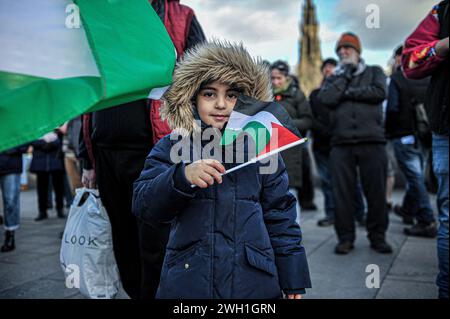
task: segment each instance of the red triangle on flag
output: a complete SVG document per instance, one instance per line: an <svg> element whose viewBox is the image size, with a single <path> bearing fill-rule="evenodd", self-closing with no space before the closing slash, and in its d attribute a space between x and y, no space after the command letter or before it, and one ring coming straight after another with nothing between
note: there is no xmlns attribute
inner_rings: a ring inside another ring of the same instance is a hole
<svg viewBox="0 0 450 319"><path fill-rule="evenodd" d="M264 149L258 156L268 153L282 147L300 140L300 138L283 126L276 123L272 122L272 132L271 137L269 142ZM274 142L276 138L278 142Z"/></svg>

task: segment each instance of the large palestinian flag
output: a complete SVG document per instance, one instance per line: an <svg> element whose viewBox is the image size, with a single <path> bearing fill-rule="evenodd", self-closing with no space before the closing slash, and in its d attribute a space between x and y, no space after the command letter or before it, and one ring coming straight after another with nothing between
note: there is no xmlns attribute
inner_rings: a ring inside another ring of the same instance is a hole
<svg viewBox="0 0 450 319"><path fill-rule="evenodd" d="M163 88L170 85L176 58L175 49L161 21L147 0L0 0L0 151L38 138L68 120L88 111L92 111L147 97L152 89Z"/></svg>
<svg viewBox="0 0 450 319"><path fill-rule="evenodd" d="M302 138L297 128L287 112L280 104L272 102L264 102L258 101L246 96L240 96L230 117L222 136L221 144L226 146L231 144L243 134L250 136L253 140L254 144L256 157L252 161L258 160L287 149L306 142L307 138Z"/></svg>

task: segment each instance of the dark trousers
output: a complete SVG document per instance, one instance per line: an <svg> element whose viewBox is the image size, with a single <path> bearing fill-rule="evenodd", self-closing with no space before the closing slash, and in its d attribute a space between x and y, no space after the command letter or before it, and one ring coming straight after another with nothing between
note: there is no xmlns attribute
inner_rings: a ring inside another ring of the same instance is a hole
<svg viewBox="0 0 450 319"><path fill-rule="evenodd" d="M151 224L138 221L139 225L141 262L142 269L141 273L142 277L141 290L141 299L146 300L154 299L159 284L161 271L165 254L165 250L170 231L170 224Z"/></svg>
<svg viewBox="0 0 450 319"><path fill-rule="evenodd" d="M358 144L354 145L333 146L331 151L330 158L330 167L332 179L333 197L335 204L335 228L339 241L349 241L353 242L355 239L355 225L354 221L355 209L354 201L357 182L357 168L359 167L360 176L363 189L367 202L368 209L366 226L369 240L374 243L384 241L388 225L388 216L386 204L387 156L384 144Z"/></svg>
<svg viewBox="0 0 450 319"><path fill-rule="evenodd" d="M98 147L96 151L96 168L97 182L100 196L109 216L112 230L113 248L123 287L127 294L133 299L152 299L156 293L156 289L159 284L159 279L166 242L159 233L164 227L154 227L138 222L132 213L132 203L133 183L139 177L149 150L121 150L102 148ZM139 245L142 241L143 246Z"/></svg>
<svg viewBox="0 0 450 319"><path fill-rule="evenodd" d="M327 153L318 151L314 151L314 156L316 161L317 167L321 181L321 185L324 198L324 205L326 218L329 220L334 220L335 212L335 207L332 190L332 185L330 171L330 167L329 161L330 155ZM365 208L361 184L358 180L357 185L355 192L355 217L356 221L362 220L365 216Z"/></svg>
<svg viewBox="0 0 450 319"><path fill-rule="evenodd" d="M42 214L46 214L48 203L49 190L49 186L50 178L52 183L55 194L56 207L57 211L63 211L64 180L64 171L55 171L53 172L37 172L37 182L38 202L39 212Z"/></svg>
<svg viewBox="0 0 450 319"><path fill-rule="evenodd" d="M314 187L312 175L312 168L311 157L308 149L305 149L301 152L302 156L302 186L298 189L300 205L313 203L315 194L314 193Z"/></svg>

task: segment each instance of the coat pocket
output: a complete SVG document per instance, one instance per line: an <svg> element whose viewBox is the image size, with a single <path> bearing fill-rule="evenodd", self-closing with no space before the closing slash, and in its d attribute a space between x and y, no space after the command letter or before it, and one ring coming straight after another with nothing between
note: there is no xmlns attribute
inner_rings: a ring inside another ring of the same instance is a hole
<svg viewBox="0 0 450 319"><path fill-rule="evenodd" d="M200 241L196 243L195 243L186 249L182 251L175 251L167 252L167 256L166 263L167 267L170 268L174 266L180 262L187 259L193 255L197 250L197 249L200 245L201 241Z"/></svg>
<svg viewBox="0 0 450 319"><path fill-rule="evenodd" d="M277 275L277 270L273 258L264 252L254 246L250 244L246 243L245 246L246 255L248 263L252 266L273 276Z"/></svg>

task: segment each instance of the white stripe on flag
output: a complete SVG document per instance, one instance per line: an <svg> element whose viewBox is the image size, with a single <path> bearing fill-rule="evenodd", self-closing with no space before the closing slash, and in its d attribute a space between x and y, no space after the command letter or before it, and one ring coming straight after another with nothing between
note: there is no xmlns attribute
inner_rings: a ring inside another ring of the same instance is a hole
<svg viewBox="0 0 450 319"><path fill-rule="evenodd" d="M100 76L98 69L91 52L83 27L70 29L65 26L66 20L70 13L66 13L66 7L74 2L68 0L0 0L0 71L29 75L39 77L56 79L72 77L89 76Z"/></svg>
<svg viewBox="0 0 450 319"><path fill-rule="evenodd" d="M148 96L148 98L153 100L157 100L161 99L161 98L168 89L171 86L164 86L166 87L157 88L153 88L150 92Z"/></svg>

